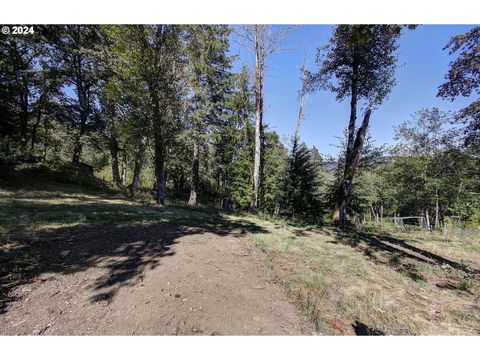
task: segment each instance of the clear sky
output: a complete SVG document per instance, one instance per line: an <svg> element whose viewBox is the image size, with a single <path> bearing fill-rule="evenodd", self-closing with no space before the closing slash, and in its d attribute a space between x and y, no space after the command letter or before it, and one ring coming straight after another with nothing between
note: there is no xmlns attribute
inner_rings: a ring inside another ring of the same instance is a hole
<svg viewBox="0 0 480 360"><path fill-rule="evenodd" d="M422 108L435 106L445 111L455 111L470 103L469 99L461 98L451 102L436 97L437 87L442 83L450 62L456 55L449 56L447 51L442 49L451 37L468 31L474 26L464 25L422 25L413 30L405 30L399 42L399 67L396 72L396 84L389 97L372 115L370 123L370 132L377 145L393 143L394 127L410 117L413 113ZM294 133L298 111L298 92L300 85L300 68L305 52L307 53L307 67L312 71L317 69L315 62L316 48L327 43L332 28L330 25L304 25L295 27L284 47L292 49L273 55L268 61L268 68L265 81L265 113L264 118L269 127L277 131L283 139L287 139ZM309 95L305 119L302 125L300 137L309 147L315 146L324 154L336 154L338 150L334 145L339 141L335 136L340 136L347 125L349 114L349 101L336 102L334 94L323 91L318 93ZM243 62L251 62L253 54L232 41L231 52L240 55L236 67ZM364 114L360 113L358 123Z"/></svg>

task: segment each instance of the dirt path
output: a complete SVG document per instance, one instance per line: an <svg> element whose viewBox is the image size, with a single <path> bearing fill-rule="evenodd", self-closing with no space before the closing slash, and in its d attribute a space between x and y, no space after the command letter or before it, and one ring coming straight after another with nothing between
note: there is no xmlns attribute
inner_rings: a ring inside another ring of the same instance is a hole
<svg viewBox="0 0 480 360"><path fill-rule="evenodd" d="M30 281L16 288L13 294L15 298L0 316L0 334L85 335L237 335L314 334L314 328L287 299L284 292L271 281L272 275L265 265L263 255L247 245L240 231L198 228L167 225L141 226L136 225L114 226L77 227L46 233L43 238L55 241L55 247L48 249L44 243L40 248L46 253L42 255L49 263L49 268ZM63 247L71 250L65 257L57 254Z"/></svg>

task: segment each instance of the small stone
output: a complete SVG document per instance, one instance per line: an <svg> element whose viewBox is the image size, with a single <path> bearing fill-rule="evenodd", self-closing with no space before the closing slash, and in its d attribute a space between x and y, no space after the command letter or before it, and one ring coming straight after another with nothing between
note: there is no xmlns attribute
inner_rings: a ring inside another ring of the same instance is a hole
<svg viewBox="0 0 480 360"><path fill-rule="evenodd" d="M179 298L182 296L179 294L175 294L175 298Z"/></svg>
<svg viewBox="0 0 480 360"><path fill-rule="evenodd" d="M60 254L61 256L65 256L64 257L69 255L70 251L71 250L63 250L65 251L61 251Z"/></svg>

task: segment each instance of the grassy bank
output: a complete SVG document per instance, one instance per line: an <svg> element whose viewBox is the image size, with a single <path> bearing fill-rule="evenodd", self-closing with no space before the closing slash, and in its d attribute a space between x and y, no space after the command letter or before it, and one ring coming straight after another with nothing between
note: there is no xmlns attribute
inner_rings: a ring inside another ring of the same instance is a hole
<svg viewBox="0 0 480 360"><path fill-rule="evenodd" d="M318 229L292 226L279 221L275 223L249 218L268 231L248 236L250 241L259 249L267 254L270 266L275 272L275 281L284 286L301 307L315 322L320 334L393 334L397 335L480 334L480 310L479 306L480 282L480 254L477 250L478 238L475 244L465 240L436 241L430 238L404 237L363 231L353 232L341 232L332 228Z"/></svg>
<svg viewBox="0 0 480 360"><path fill-rule="evenodd" d="M130 242L129 234L143 234L154 237L161 229L173 229L182 234L189 233L185 229L197 228L201 231L220 233L225 236L243 233L248 244L264 252L274 275L274 281L286 288L291 298L314 322L319 334L392 334L399 335L480 334L480 241L474 236L442 236L426 233L403 233L397 230L366 227L344 233L331 227L297 226L278 220L268 220L248 215L241 216L225 215L211 209L172 205L162 208L131 201L116 192L50 180L36 183L36 187L0 186L0 301L0 310L9 302L8 291L18 285L32 279L34 275L62 265L62 251L67 250L81 254L87 249L93 265L102 254L97 248L97 243L104 241L125 244ZM115 239L112 234L119 234L120 239Z"/></svg>

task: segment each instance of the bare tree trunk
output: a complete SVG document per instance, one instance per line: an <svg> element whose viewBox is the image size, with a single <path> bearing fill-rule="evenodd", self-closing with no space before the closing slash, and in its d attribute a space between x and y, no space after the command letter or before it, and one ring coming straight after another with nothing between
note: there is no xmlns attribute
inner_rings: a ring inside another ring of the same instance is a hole
<svg viewBox="0 0 480 360"><path fill-rule="evenodd" d="M255 53L255 104L256 108L255 145L253 184L253 196L251 206L251 212L257 213L259 204L258 204L260 181L261 151L261 139L263 124L263 79L264 71L265 49L265 25L255 25L254 45Z"/></svg>
<svg viewBox="0 0 480 360"><path fill-rule="evenodd" d="M30 149L33 154L36 140L36 133L39 125L41 121L41 108L39 107L37 111L36 121L32 129L31 138L31 145Z"/></svg>
<svg viewBox="0 0 480 360"><path fill-rule="evenodd" d="M430 220L429 213L428 209L425 210L425 214L426 226L427 230L430 230Z"/></svg>
<svg viewBox="0 0 480 360"><path fill-rule="evenodd" d="M445 229L446 231L445 225L444 210L443 206L440 206L440 222L442 229L442 234L446 235L445 234Z"/></svg>
<svg viewBox="0 0 480 360"><path fill-rule="evenodd" d="M29 92L28 88L28 84L24 81L20 95L21 104L20 125L20 141L22 146L27 146L27 138L28 122L29 114L28 109L29 105L28 100Z"/></svg>
<svg viewBox="0 0 480 360"><path fill-rule="evenodd" d="M82 137L85 133L88 114L83 110L80 115L80 128L78 132L75 137L75 142L72 161L74 163L79 163L83 147L82 141Z"/></svg>
<svg viewBox="0 0 480 360"><path fill-rule="evenodd" d="M352 153L351 160L344 177L341 185L341 189L333 215L333 222L342 228L346 227L346 208L350 199L350 192L360 159L361 151L365 138L371 114L371 110L369 107L365 113L364 118L360 127L357 132Z"/></svg>
<svg viewBox="0 0 480 360"><path fill-rule="evenodd" d="M130 185L130 197L135 198L139 188L140 182L140 176L144 161L145 153L148 144L148 140L146 136L142 136L139 149L135 156L133 173L132 182Z"/></svg>
<svg viewBox="0 0 480 360"><path fill-rule="evenodd" d="M346 203L348 202L349 192L351 185L347 185L351 181L353 181L352 170L353 170L353 176L357 168L353 169L353 164L355 153L355 142L356 140L354 134L357 115L358 87L358 69L359 65L356 53L356 47L354 47L354 59L352 67L351 99L350 104L350 116L348 128L348 136L345 157L345 162L344 175L341 186L341 190L338 197L336 206L334 210L332 222L343 228L346 224ZM362 127L368 113L367 127L371 110L367 109ZM361 127L357 134L357 139L360 132Z"/></svg>
<svg viewBox="0 0 480 360"><path fill-rule="evenodd" d="M196 206L197 204L197 194L199 179L199 146L198 141L194 141L193 153L192 176L191 188L190 195L188 203L189 206Z"/></svg>
<svg viewBox="0 0 480 360"><path fill-rule="evenodd" d="M357 115L358 89L358 67L359 67L357 58L355 54L356 52L356 47L354 47L354 60L352 68L351 98L350 105L350 116L348 130L348 134L345 165L344 176L348 173L351 162L354 155L354 142L355 138L354 134Z"/></svg>
<svg viewBox="0 0 480 360"><path fill-rule="evenodd" d="M155 165L156 187L157 192L156 197L156 203L158 204L165 205L165 147L164 140L162 132L161 123L158 119L161 115L158 106L158 100L154 102L156 105L154 109L155 118L154 125L155 155Z"/></svg>
<svg viewBox="0 0 480 360"><path fill-rule="evenodd" d="M436 197L435 210L435 214L434 225L435 229L438 229L439 225L439 203L438 194L438 190L436 190Z"/></svg>
<svg viewBox="0 0 480 360"><path fill-rule="evenodd" d="M81 60L79 56L77 56L76 61L78 65L78 70L76 82L76 89L80 111L80 127L78 132L75 137L75 142L72 161L74 163L79 163L83 147L82 141L82 137L86 131L86 125L87 121L90 111L90 101L89 94L88 90L84 88L84 81L83 74L81 70Z"/></svg>
<svg viewBox="0 0 480 360"><path fill-rule="evenodd" d="M128 158L128 154L125 152L123 152L122 162L121 173L121 184L123 187L126 183L128 174L128 162L129 164Z"/></svg>
<svg viewBox="0 0 480 360"><path fill-rule="evenodd" d="M300 92L300 103L298 116L297 120L297 124L294 135L294 144L296 145L298 141L301 123L303 119L304 115L304 110L306 103L306 95L305 80L303 76L302 79L302 86ZM305 68L305 66L306 58L305 56L302 67L302 72Z"/></svg>
<svg viewBox="0 0 480 360"><path fill-rule="evenodd" d="M119 147L117 139L115 135L113 134L112 133L109 139L109 145L111 157L111 163L112 171L113 183L116 188L121 188L122 186L122 182L120 177L118 159L118 153Z"/></svg>
<svg viewBox="0 0 480 360"><path fill-rule="evenodd" d="M48 131L47 120L45 116L43 121L44 131L43 143L42 156L42 161L44 162L46 161L47 151L47 139Z"/></svg>
<svg viewBox="0 0 480 360"><path fill-rule="evenodd" d="M155 150L156 156L155 172L156 178L156 187L157 191L156 198L156 203L158 204L165 205L165 183L164 174L165 168L164 163L163 154L159 154Z"/></svg>

